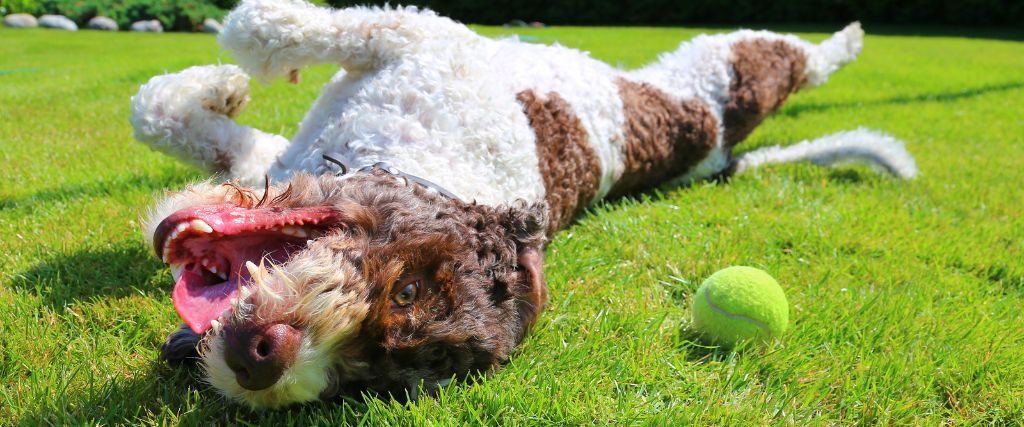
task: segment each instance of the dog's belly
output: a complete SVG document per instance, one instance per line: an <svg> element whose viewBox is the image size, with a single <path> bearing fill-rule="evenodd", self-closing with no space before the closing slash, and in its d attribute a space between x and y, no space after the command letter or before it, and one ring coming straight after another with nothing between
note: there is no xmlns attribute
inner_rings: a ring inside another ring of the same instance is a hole
<svg viewBox="0 0 1024 427"><path fill-rule="evenodd" d="M429 179L465 200L488 204L506 203L520 199L532 202L541 201L545 194L539 171L534 135L515 97L489 75L483 55L476 55L469 59L458 59L458 69L440 67L435 63L425 65L410 61L392 65L363 75L338 75L326 88L304 120L291 146L275 167L274 178L286 177L297 171L315 171L324 164L320 154L328 152L340 153L356 166L385 161L407 173Z"/></svg>

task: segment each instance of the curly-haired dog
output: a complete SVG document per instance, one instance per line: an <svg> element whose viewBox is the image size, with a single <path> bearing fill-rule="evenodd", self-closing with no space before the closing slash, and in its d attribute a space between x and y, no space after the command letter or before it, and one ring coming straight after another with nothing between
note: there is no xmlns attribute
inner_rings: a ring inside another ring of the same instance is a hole
<svg viewBox="0 0 1024 427"><path fill-rule="evenodd" d="M173 194L154 208L144 232L175 277L174 304L186 325L168 338L163 356L171 361L199 355L207 380L226 396L255 407L274 407L363 390L403 395L433 389L449 380L500 366L523 338L547 300L542 250L547 237L594 201L648 188L670 179L686 181L724 175L770 162L864 160L902 178L915 175L914 163L898 141L866 130L847 132L785 148L774 147L733 158L731 149L794 91L819 84L860 52L863 31L855 23L819 45L767 32L744 31L696 38L636 72L618 70L572 49L485 38L448 19L414 9L323 9L298 1L249 0L231 12L218 39L242 65L202 66L151 79L132 100L132 121L139 141L237 182L220 186L209 180ZM314 63L336 63L344 69L326 86L291 140L232 122L248 100L248 74L266 81L285 76L297 81L298 69ZM365 167L338 175L335 162ZM265 175L275 183L263 188Z"/></svg>

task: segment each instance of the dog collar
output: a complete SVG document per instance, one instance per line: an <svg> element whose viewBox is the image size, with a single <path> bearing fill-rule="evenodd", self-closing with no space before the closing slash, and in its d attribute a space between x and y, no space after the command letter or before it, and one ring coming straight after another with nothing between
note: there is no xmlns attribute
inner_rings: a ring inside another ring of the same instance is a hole
<svg viewBox="0 0 1024 427"><path fill-rule="evenodd" d="M327 154L321 154L324 160L339 167L340 171L335 174L338 177L351 176L350 172L355 173L369 173L375 170L380 170L391 175L413 182L429 190L437 193L447 198L462 202L462 199L450 191L428 180L415 175L406 173L398 169L386 162L377 162L373 164L361 166L357 169L353 168L345 157L339 153L329 153Z"/></svg>

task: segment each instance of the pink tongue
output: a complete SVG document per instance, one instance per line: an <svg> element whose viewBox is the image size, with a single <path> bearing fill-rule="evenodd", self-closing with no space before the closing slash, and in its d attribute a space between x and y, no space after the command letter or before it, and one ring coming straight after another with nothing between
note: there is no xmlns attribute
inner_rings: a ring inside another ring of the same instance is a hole
<svg viewBox="0 0 1024 427"><path fill-rule="evenodd" d="M196 270L188 269L183 271L173 290L172 299L175 308L179 315L194 332L201 334L211 328L211 321L220 317L223 312L231 307L230 300L237 297L238 289L237 281L241 279L236 276L219 285L206 285L200 274Z"/></svg>

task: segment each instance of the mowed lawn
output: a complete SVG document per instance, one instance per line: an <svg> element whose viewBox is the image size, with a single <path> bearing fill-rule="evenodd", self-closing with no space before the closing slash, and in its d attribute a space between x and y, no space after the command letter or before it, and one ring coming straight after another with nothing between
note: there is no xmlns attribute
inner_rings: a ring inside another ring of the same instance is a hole
<svg viewBox="0 0 1024 427"><path fill-rule="evenodd" d="M881 177L862 167L822 169L807 165L772 167L736 177L730 183L671 188L598 206L553 240L547 251L551 304L505 370L405 406L375 399L256 412L228 403L194 379L196 373L169 368L156 360L160 343L180 323L170 303L170 274L143 243L138 218L156 196L204 176L133 141L128 120L129 98L151 76L193 65L232 61L209 35L0 30L0 425L209 424L234 422L258 425L363 423L400 425L513 424L914 424L1015 425L1024 423L1024 48L1024 32L997 34L1000 38L869 35L863 55L824 86L796 95L741 146L741 151L772 144L785 144L859 126L885 130L906 141L921 169L921 177L909 183ZM700 345L687 329L691 294L705 277L723 267L739 264L757 266L773 274L785 288L791 305L791 327L782 340L766 347L728 352ZM591 51L595 57L623 67L637 67L707 29L557 28L519 32L533 42L559 42ZM334 67L307 69L301 84L254 85L253 99L240 121L290 136ZM507 34L509 29L477 28L487 35ZM824 33L801 34L820 41Z"/></svg>

